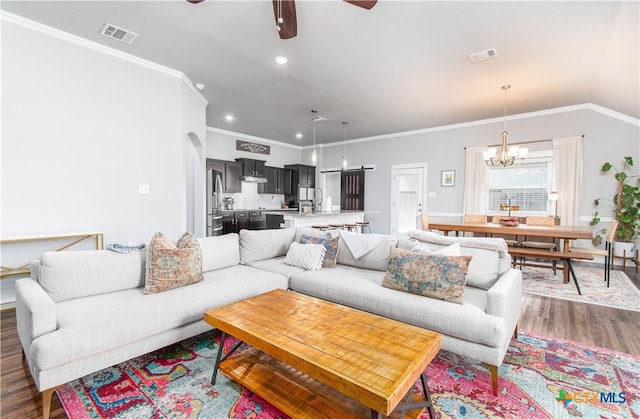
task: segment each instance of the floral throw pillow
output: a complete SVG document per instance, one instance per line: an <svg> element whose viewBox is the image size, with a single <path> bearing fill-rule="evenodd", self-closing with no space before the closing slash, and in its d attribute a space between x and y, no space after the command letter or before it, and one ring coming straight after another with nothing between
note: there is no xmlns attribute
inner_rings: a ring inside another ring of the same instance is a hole
<svg viewBox="0 0 640 419"><path fill-rule="evenodd" d="M390 252L390 258L382 286L393 289L424 296L461 304L466 282L466 276L472 256L451 256L427 254L402 249L392 248Z"/></svg>
<svg viewBox="0 0 640 419"><path fill-rule="evenodd" d="M184 233L176 244L166 238L162 233L158 232L152 237L147 256L147 268L144 293L148 294L161 292L202 281L202 256L201 249L194 235L189 232Z"/></svg>
<svg viewBox="0 0 640 419"><path fill-rule="evenodd" d="M309 243L316 244L320 244L324 246L326 250L322 267L325 268L336 268L338 250L339 240L339 236L332 238L328 238L316 237L304 234L300 237L300 243L305 244Z"/></svg>

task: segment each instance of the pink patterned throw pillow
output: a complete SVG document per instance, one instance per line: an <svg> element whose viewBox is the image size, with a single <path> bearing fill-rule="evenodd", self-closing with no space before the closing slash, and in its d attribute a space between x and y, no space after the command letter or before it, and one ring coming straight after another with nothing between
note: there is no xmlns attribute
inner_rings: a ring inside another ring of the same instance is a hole
<svg viewBox="0 0 640 419"><path fill-rule="evenodd" d="M202 281L202 254L198 241L191 232L185 232L176 245L159 232L153 236L148 250L146 279L144 293L148 294L161 292Z"/></svg>
<svg viewBox="0 0 640 419"><path fill-rule="evenodd" d="M396 248L391 248L390 257L382 286L393 289L424 296L462 304L468 266L472 258L471 256L449 256L433 254L428 254Z"/></svg>

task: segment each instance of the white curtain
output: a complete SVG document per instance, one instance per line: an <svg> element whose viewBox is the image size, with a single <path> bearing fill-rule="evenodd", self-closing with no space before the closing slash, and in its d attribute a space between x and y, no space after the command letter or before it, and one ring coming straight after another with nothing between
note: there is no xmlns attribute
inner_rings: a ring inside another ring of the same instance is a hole
<svg viewBox="0 0 640 419"><path fill-rule="evenodd" d="M553 139L553 182L555 190L559 192L559 198L557 202L557 210L561 225L579 225L579 212L581 200L582 188L583 167L582 136L573 136Z"/></svg>
<svg viewBox="0 0 640 419"><path fill-rule="evenodd" d="M466 155L465 176L463 206L463 215L470 214L481 214L485 212L487 208L487 195L486 191L488 170L483 155L483 151L487 148L483 146L473 146L471 147L466 147Z"/></svg>

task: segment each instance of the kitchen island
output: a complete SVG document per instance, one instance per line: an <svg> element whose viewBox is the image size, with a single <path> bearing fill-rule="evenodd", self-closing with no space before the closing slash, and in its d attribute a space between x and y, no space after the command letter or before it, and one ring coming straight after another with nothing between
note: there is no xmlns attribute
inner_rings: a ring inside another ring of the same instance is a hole
<svg viewBox="0 0 640 419"><path fill-rule="evenodd" d="M301 213L290 211L279 211L265 211L266 216L282 216L282 228L305 227L310 227L314 225L326 225L333 224L354 223L364 221L365 211L335 211L323 212Z"/></svg>

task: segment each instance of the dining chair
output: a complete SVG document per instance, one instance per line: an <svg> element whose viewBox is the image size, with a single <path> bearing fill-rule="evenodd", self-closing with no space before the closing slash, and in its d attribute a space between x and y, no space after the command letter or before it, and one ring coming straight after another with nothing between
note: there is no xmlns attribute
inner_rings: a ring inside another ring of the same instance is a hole
<svg viewBox="0 0 640 419"><path fill-rule="evenodd" d="M429 230L429 218L428 214L421 214L420 217L421 222L422 230L427 231Z"/></svg>
<svg viewBox="0 0 640 419"><path fill-rule="evenodd" d="M570 248L570 252L584 253L594 255L603 256L605 257L604 270L604 279L607 283L608 288L610 284L610 274L613 257L613 241L618 225L618 220L613 220L609 226L605 239L605 249L590 248L572 247Z"/></svg>
<svg viewBox="0 0 640 419"><path fill-rule="evenodd" d="M487 223L487 216L483 214L466 214L464 217L464 223ZM466 232L462 232L462 236L475 237L487 237L487 234L479 233Z"/></svg>
<svg viewBox="0 0 640 419"><path fill-rule="evenodd" d="M530 240L526 235L521 243L520 241L520 246L527 248L542 249L553 251L558 250L558 245L555 238L551 238L552 241L539 241L545 239L543 238L533 236L539 240ZM527 216L525 220L525 224L532 226L555 226L555 218L550 216ZM557 266L557 261L553 260L552 263L554 276L556 274ZM524 259L521 264L526 264Z"/></svg>

